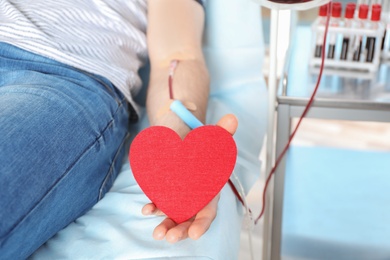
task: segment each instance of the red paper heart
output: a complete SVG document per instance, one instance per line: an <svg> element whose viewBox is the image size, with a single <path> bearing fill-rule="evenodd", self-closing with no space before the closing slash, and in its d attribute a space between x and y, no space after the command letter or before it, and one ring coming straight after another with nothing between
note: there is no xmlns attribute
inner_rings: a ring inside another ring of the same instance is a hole
<svg viewBox="0 0 390 260"><path fill-rule="evenodd" d="M233 170L237 154L237 149L231 134L221 127L212 125L199 127L191 131L183 140L172 130L166 127L158 126L148 128L139 133L133 141L130 149L129 158L134 177L145 194L160 210L177 223L183 222L194 216L210 202L220 191L228 180Z"/></svg>

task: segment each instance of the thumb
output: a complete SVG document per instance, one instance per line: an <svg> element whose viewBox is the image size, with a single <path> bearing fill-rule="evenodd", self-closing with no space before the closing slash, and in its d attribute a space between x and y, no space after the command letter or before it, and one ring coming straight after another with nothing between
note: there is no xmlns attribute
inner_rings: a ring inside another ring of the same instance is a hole
<svg viewBox="0 0 390 260"><path fill-rule="evenodd" d="M236 131L238 126L238 121L236 117L232 114L227 114L220 119L216 125L217 125L223 128L233 135Z"/></svg>

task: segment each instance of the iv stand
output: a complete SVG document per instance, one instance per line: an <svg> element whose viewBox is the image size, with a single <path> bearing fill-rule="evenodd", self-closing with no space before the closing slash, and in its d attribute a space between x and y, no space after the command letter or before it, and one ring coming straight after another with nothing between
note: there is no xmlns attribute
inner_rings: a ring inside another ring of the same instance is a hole
<svg viewBox="0 0 390 260"><path fill-rule="evenodd" d="M270 56L268 83L268 109L266 153L266 174L265 179L267 179L274 163L274 131L275 117L276 103L277 81L277 47L278 37L279 15L279 10L271 9L270 39L270 51L269 58ZM273 187L273 182L271 181L265 200L266 205L265 206L263 228L263 242L262 259L266 260L270 259L271 241L272 240L271 235L273 203L272 193Z"/></svg>
<svg viewBox="0 0 390 260"><path fill-rule="evenodd" d="M270 39L269 67L268 86L268 106L267 135L266 158L266 174L265 179L267 179L275 162L275 148L274 144L275 132L276 103L277 87L277 70L278 52L277 47L278 39L279 17L279 8L272 8L271 6L267 6L266 1L258 0L254 1L259 1L271 10ZM272 255L272 260L279 260L281 257L281 246L282 230L281 225L273 227L272 218L273 220L273 211L274 199L273 197L274 183L273 178L269 184L268 190L265 196L265 208L263 226L263 239L262 260L270 260ZM302 10L309 9L327 3L332 0L319 0L310 4L309 3L297 5L297 8L293 8L291 9ZM272 232L272 228L274 228L274 232Z"/></svg>

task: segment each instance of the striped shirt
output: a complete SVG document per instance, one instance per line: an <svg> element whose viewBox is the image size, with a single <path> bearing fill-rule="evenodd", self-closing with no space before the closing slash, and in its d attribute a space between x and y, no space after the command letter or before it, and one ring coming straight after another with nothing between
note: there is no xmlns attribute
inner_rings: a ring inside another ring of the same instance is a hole
<svg viewBox="0 0 390 260"><path fill-rule="evenodd" d="M5 42L29 51L58 61L91 73L97 74L106 77L123 93L137 111L136 105L131 97L137 93L141 86L141 81L137 73L147 57L146 35L147 13L147 5L146 0L36 0L32 1L20 0L0 0L0 42Z"/></svg>

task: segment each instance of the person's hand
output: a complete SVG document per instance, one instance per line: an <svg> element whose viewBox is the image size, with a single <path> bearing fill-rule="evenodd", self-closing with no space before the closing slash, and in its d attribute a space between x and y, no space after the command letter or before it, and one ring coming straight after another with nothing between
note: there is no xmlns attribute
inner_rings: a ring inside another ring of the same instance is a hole
<svg viewBox="0 0 390 260"><path fill-rule="evenodd" d="M190 238L195 240L201 237L209 228L216 216L217 212L218 203L220 195L219 194L195 216L189 220L180 224L176 224L174 221L167 217L154 229L153 236L156 240L162 240L165 238L169 243L174 243L187 238ZM233 135L237 129L238 123L236 117L233 115L226 115L221 118L217 124ZM143 206L142 213L145 215L164 215L152 202Z"/></svg>

